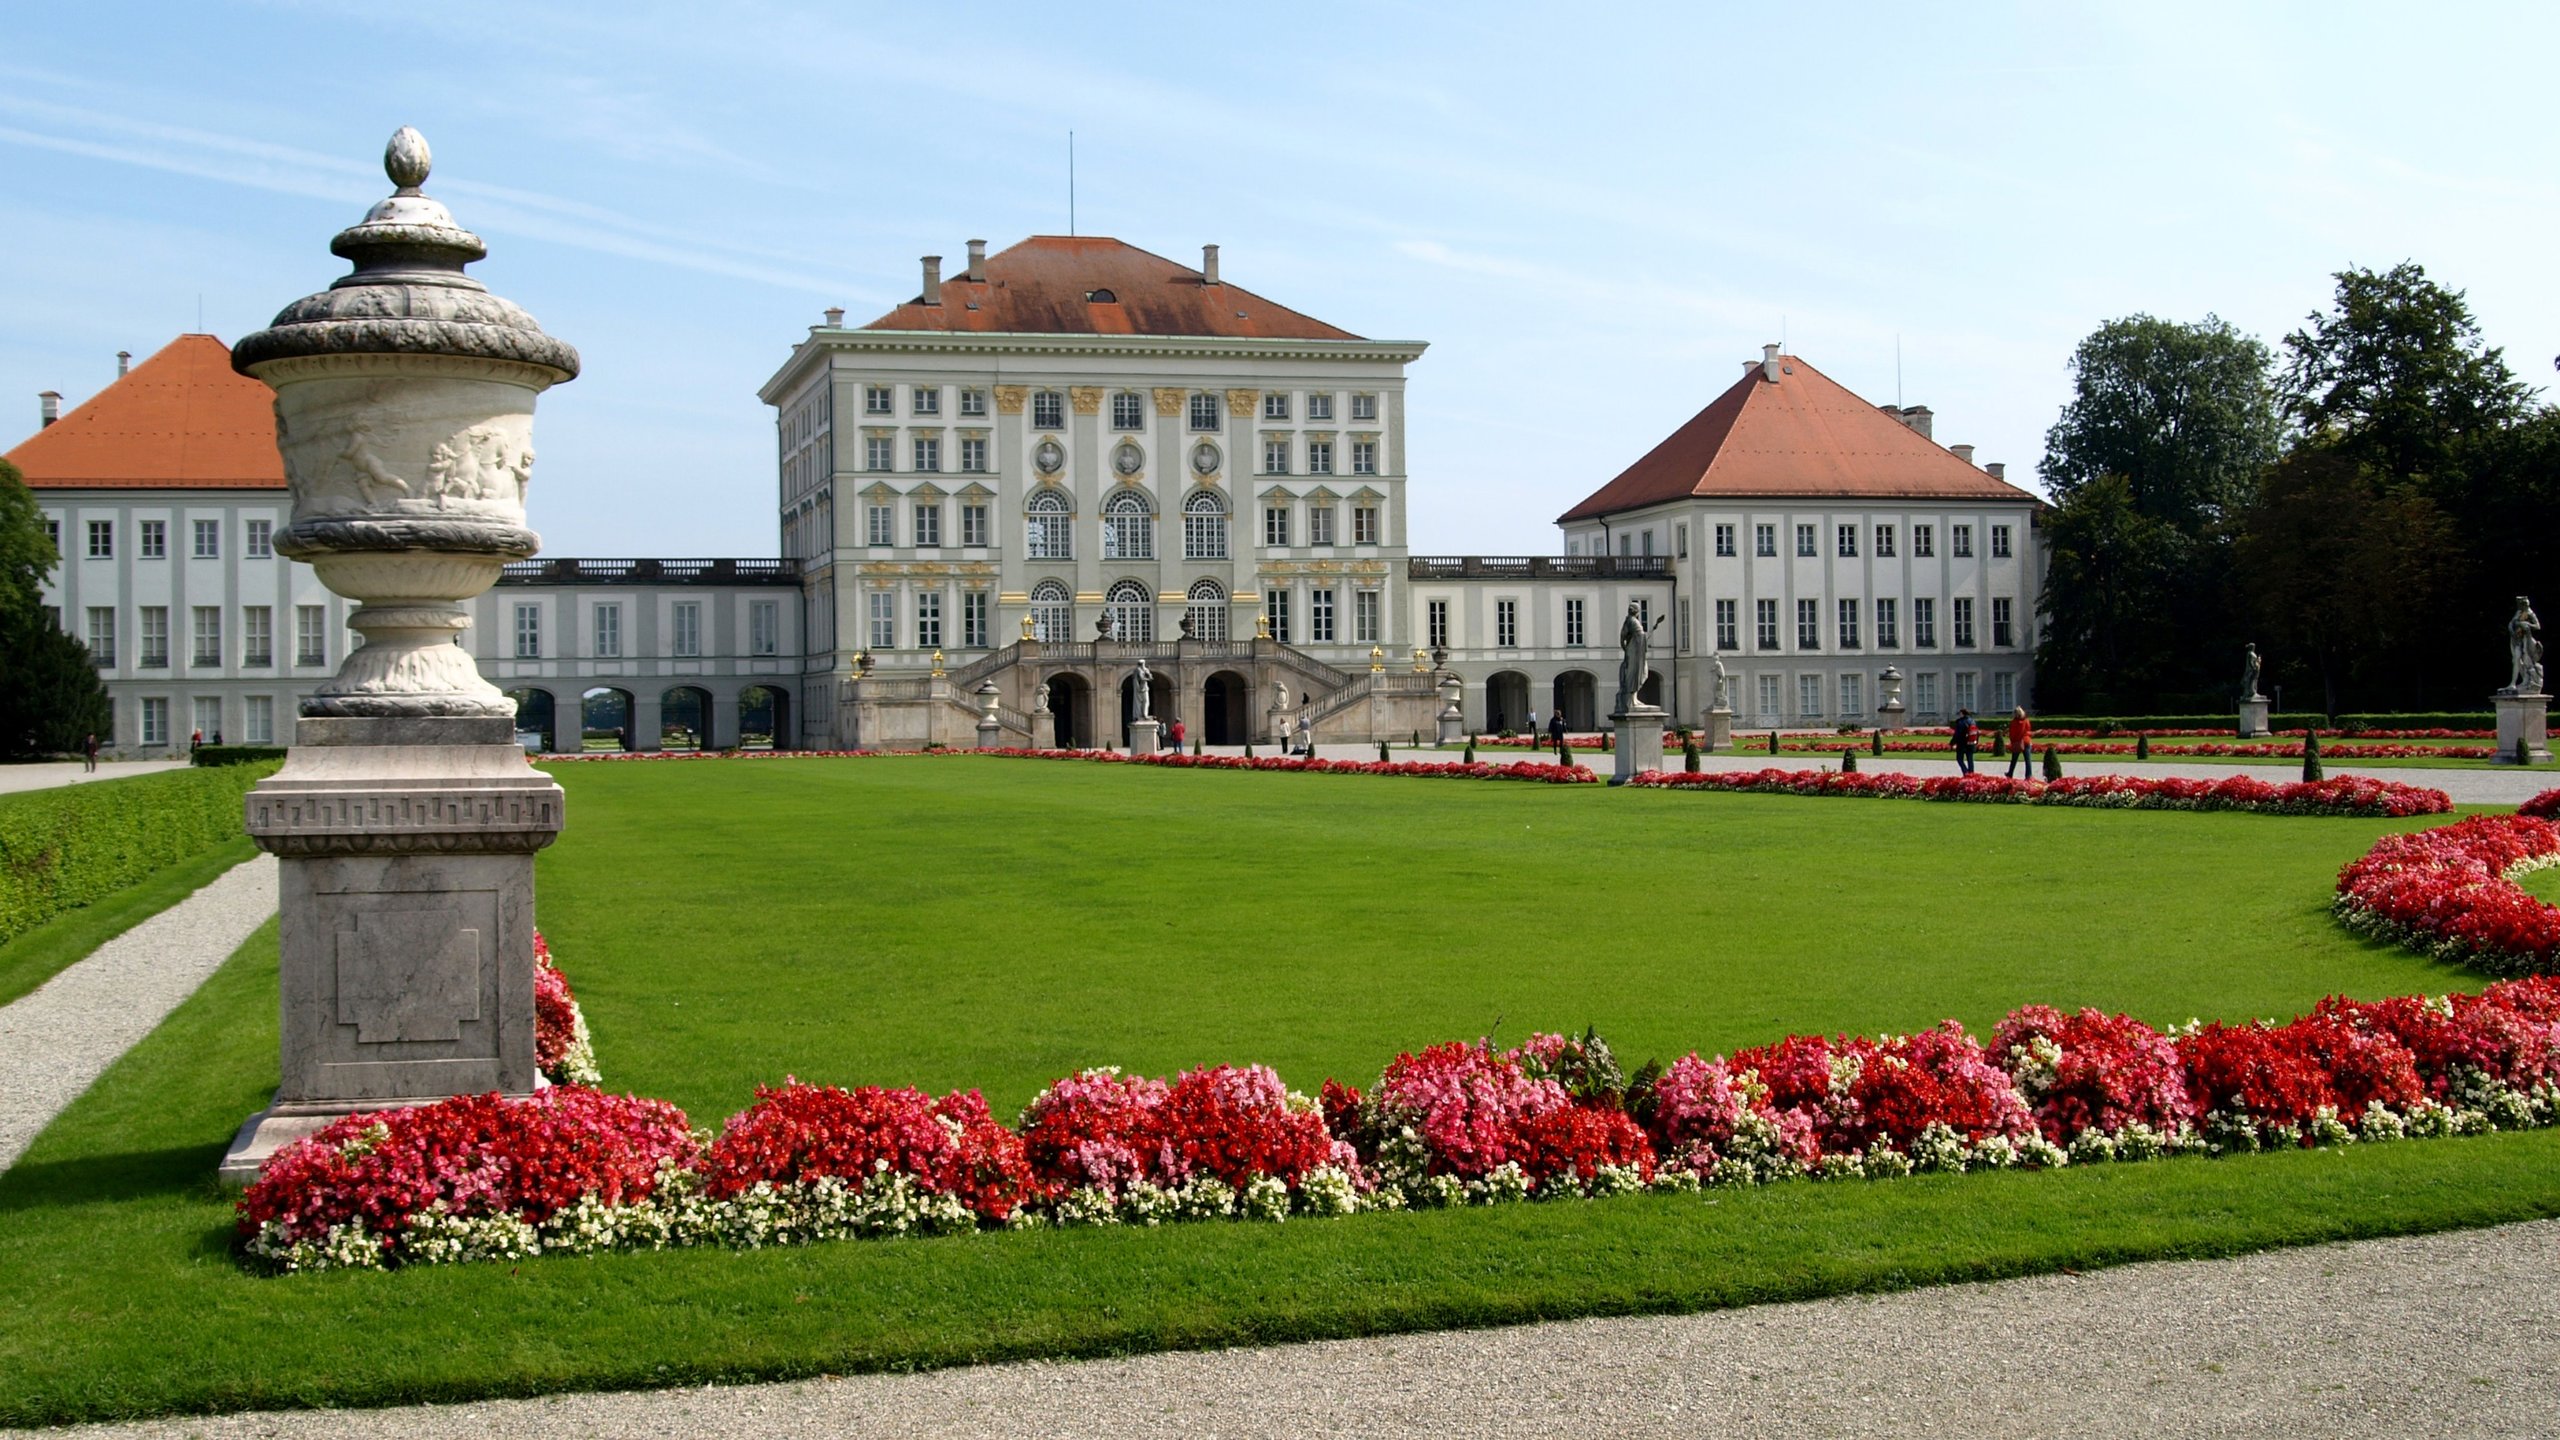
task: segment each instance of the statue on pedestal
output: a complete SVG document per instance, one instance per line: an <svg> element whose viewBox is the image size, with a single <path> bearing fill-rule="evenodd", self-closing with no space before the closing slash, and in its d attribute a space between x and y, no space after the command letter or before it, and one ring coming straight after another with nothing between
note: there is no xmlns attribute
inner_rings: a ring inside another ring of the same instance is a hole
<svg viewBox="0 0 2560 1440"><path fill-rule="evenodd" d="M1152 689L1152 673L1145 658L1140 656L1133 677L1132 712L1131 717L1134 721L1151 717Z"/></svg>
<svg viewBox="0 0 2560 1440"><path fill-rule="evenodd" d="M1711 658L1711 673L1713 689L1713 697L1710 708L1716 710L1729 710L1728 686L1729 680L1726 668L1719 653Z"/></svg>
<svg viewBox="0 0 2560 1440"><path fill-rule="evenodd" d="M1043 680L1036 688L1034 694L1033 713L1050 713L1050 684Z"/></svg>
<svg viewBox="0 0 2560 1440"><path fill-rule="evenodd" d="M1657 616L1649 626L1643 619L1641 602L1630 601L1619 634L1621 656L1615 714L1625 714L1640 704L1643 686L1652 674L1649 665L1649 632L1663 622Z"/></svg>
<svg viewBox="0 0 2560 1440"><path fill-rule="evenodd" d="M2245 647L2244 669L2240 690L2240 698L2245 701L2253 701L2265 698L2258 692L2261 672L2261 660L2253 642Z"/></svg>
<svg viewBox="0 0 2560 1440"><path fill-rule="evenodd" d="M2526 596L2518 596L2516 609L2507 626L2512 675L2507 693L2519 695L2543 694L2544 679L2539 621Z"/></svg>

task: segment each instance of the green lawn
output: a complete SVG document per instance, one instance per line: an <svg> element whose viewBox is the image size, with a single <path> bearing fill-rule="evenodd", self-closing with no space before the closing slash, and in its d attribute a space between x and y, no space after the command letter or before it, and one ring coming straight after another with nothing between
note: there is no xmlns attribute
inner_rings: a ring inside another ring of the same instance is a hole
<svg viewBox="0 0 2560 1440"><path fill-rule="evenodd" d="M1630 1059L1759 1041L1789 1029L1907 1029L1952 1014L1980 1027L2026 999L2123 1007L2155 1021L2292 1012L2334 989L2374 995L2473 984L2470 976L2346 937L2324 917L2333 872L2390 822L1928 805L986 761L904 760L563 765L571 828L541 862L543 923L586 1004L610 1083L672 1098L711 1123L779 1077L983 1087L1002 1112L1074 1065L1267 1060L1303 1089L1332 1074L1366 1083L1397 1049L1443 1038L1597 1022ZM259 1279L231 1263L212 1161L274 1079L274 936L270 927L0 1177L0 1424L268 1405L358 1403L792 1375L1682 1309L2560 1214L2560 1131L2258 1157L1317 1221L1012 1235Z"/></svg>
<svg viewBox="0 0 2560 1440"><path fill-rule="evenodd" d="M0 1004L7 1004L40 986L60 970L94 952L100 945L174 905L257 852L244 836L161 870L121 892L61 915L0 945Z"/></svg>

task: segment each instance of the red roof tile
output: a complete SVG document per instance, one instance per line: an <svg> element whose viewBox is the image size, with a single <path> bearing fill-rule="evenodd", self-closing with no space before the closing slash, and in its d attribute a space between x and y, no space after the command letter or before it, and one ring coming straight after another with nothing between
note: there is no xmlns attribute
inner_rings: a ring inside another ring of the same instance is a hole
<svg viewBox="0 0 2560 1440"><path fill-rule="evenodd" d="M1783 356L1781 377L1770 382L1756 364L1751 372L1649 452L1558 519L1567 523L1693 496L2031 501L2035 496L1985 473L1793 356Z"/></svg>
<svg viewBox="0 0 2560 1440"><path fill-rule="evenodd" d="M1228 283L1208 284L1201 272L1108 237L1032 236L986 259L981 280L945 278L939 305L924 305L920 295L860 328L865 330L1222 337L1273 339L1355 340L1360 338Z"/></svg>
<svg viewBox="0 0 2560 1440"><path fill-rule="evenodd" d="M229 346L213 335L183 334L84 403L9 451L6 458L20 469L31 488L142 488L283 489L287 484L275 437L271 389L231 370Z"/></svg>

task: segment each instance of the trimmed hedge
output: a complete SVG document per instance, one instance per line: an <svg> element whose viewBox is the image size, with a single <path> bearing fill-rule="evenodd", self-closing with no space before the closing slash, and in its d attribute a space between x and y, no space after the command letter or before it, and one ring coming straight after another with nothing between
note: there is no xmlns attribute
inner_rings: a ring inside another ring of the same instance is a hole
<svg viewBox="0 0 2560 1440"><path fill-rule="evenodd" d="M2280 732L2332 728L2346 730L2493 729L2494 717L2491 713L2435 712L2348 714L2333 718L2314 712L2280 712L2269 715L2269 729ZM2217 713L2101 716L2047 714L2036 717L2039 725L2107 730L2224 730L2234 728L2237 708Z"/></svg>
<svg viewBox="0 0 2560 1440"><path fill-rule="evenodd" d="M189 858L244 833L244 792L275 768L272 764L230 764L0 796L0 943L67 911L82 907L131 886L163 867Z"/></svg>
<svg viewBox="0 0 2560 1440"><path fill-rule="evenodd" d="M283 760L287 755L286 747L266 745L225 744L198 746L190 755L190 764L200 767L221 767Z"/></svg>

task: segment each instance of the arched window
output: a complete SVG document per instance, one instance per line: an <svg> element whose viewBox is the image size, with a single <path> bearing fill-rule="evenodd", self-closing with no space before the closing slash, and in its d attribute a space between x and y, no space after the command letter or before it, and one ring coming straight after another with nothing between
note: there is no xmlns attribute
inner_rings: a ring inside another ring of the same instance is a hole
<svg viewBox="0 0 2560 1440"><path fill-rule="evenodd" d="M1228 598L1226 588L1215 578L1202 578L1191 584L1187 594L1191 637L1202 641L1225 642L1228 637Z"/></svg>
<svg viewBox="0 0 2560 1440"><path fill-rule="evenodd" d="M1027 503L1026 540L1026 559L1072 559L1070 506L1064 497L1055 489L1044 489L1034 493Z"/></svg>
<svg viewBox="0 0 2560 1440"><path fill-rule="evenodd" d="M1228 521L1225 503L1217 491L1195 491L1184 503L1184 539L1186 560L1225 559L1229 557Z"/></svg>
<svg viewBox="0 0 2560 1440"><path fill-rule="evenodd" d="M1154 607L1152 593L1147 586L1133 580L1123 580L1112 585L1106 593L1106 610L1112 619L1111 637L1126 644L1152 644Z"/></svg>
<svg viewBox="0 0 2560 1440"><path fill-rule="evenodd" d="M1072 639L1072 612L1069 589L1059 581L1052 579L1038 582L1030 592L1030 612L1034 622L1034 638L1043 643L1069 643Z"/></svg>
<svg viewBox="0 0 2560 1440"><path fill-rule="evenodd" d="M1108 559L1153 559L1152 519L1144 494L1133 489L1121 489L1103 503L1103 558Z"/></svg>

